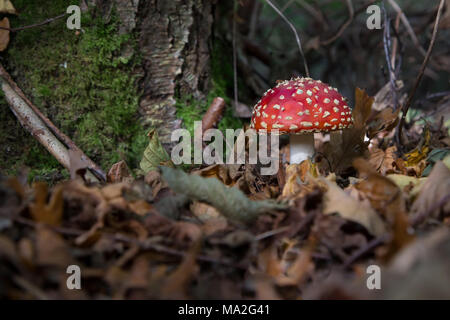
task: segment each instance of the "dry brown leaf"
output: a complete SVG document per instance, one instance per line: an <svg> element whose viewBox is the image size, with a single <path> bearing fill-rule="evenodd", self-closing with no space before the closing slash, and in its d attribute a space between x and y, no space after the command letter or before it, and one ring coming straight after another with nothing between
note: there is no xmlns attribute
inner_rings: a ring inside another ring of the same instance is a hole
<svg viewBox="0 0 450 320"><path fill-rule="evenodd" d="M108 182L110 182L115 183L124 181L125 182L131 182L133 179L127 164L124 160L114 164L109 171L107 176Z"/></svg>
<svg viewBox="0 0 450 320"><path fill-rule="evenodd" d="M33 219L37 222L44 223L55 226L60 224L62 219L63 211L63 187L60 185L54 188L52 195L48 204L47 203L48 191L48 187L46 183L38 182L33 185L35 200L34 198L34 202L29 205L30 212Z"/></svg>
<svg viewBox="0 0 450 320"><path fill-rule="evenodd" d="M365 179L357 183L355 187L365 195L369 199L371 206L379 212L383 214L388 223L392 238L388 245L378 250L379 254L383 260L388 260L396 254L401 249L414 240L414 236L409 233L409 226L406 209L405 200L401 191L393 181L377 173L366 160L359 158L354 161L354 166Z"/></svg>
<svg viewBox="0 0 450 320"><path fill-rule="evenodd" d="M280 275L276 280L276 284L280 286L297 286L305 279L309 272L313 269L314 265L312 261L312 253L316 245L316 241L312 236L308 241L305 247L300 250L297 254L296 258L286 271L286 275Z"/></svg>
<svg viewBox="0 0 450 320"><path fill-rule="evenodd" d="M318 170L316 165L309 160L305 160L300 164L291 164L286 167L286 182L283 188L282 195L283 198L299 198L304 196L315 188L317 184L314 178L318 176Z"/></svg>
<svg viewBox="0 0 450 320"><path fill-rule="evenodd" d="M374 98L374 100L373 109L377 111L381 111L385 109L390 106L392 107L394 104L394 98L392 92L392 86L390 82L387 82L377 93ZM396 86L398 90L401 90L404 86L404 85L403 81L399 80L396 81ZM399 104L401 105L403 104L406 97L404 96L400 96L402 97L397 97L399 100Z"/></svg>
<svg viewBox="0 0 450 320"><path fill-rule="evenodd" d="M355 93L355 106L352 113L354 123L353 127L342 130L342 132L335 132L330 135L330 142L324 145L324 150L325 158L329 160L331 167L331 171L339 173L350 167L351 167L353 159L366 155L368 142L363 141L366 131L366 124L371 112L371 108L374 99L371 97L363 90L356 88Z"/></svg>
<svg viewBox="0 0 450 320"><path fill-rule="evenodd" d="M398 117L401 107L396 111L389 107L379 112L373 117L370 118L368 122L367 135L370 139L374 137L379 133L383 131L389 131L393 129L397 125L399 117Z"/></svg>
<svg viewBox="0 0 450 320"><path fill-rule="evenodd" d="M376 149L371 152L370 156L369 161L374 167L378 171L383 175L387 175L385 174L395 172L395 165L397 157L396 155L397 147L393 146L386 149L385 151L381 149Z"/></svg>
<svg viewBox="0 0 450 320"><path fill-rule="evenodd" d="M423 184L420 192L411 209L414 219L419 219L419 215L430 216L434 218L439 218L441 212L449 214L450 210L450 200L443 203L441 202L445 201L445 197L448 197L450 193L450 169L446 167L442 161L438 161L433 168L427 179Z"/></svg>
<svg viewBox="0 0 450 320"><path fill-rule="evenodd" d="M324 179L322 180L327 184L328 188L327 192L324 195L324 213L326 214L339 213L343 218L362 224L372 235L380 236L386 232L386 228L382 220L367 202L361 201L352 197L334 183L328 181Z"/></svg>
<svg viewBox="0 0 450 320"><path fill-rule="evenodd" d="M185 299L187 296L187 286L199 269L196 262L196 258L201 248L201 242L200 240L193 243L193 244L185 256L182 262L175 271L170 274L167 278L164 285L161 289L161 296L166 299Z"/></svg>
<svg viewBox="0 0 450 320"><path fill-rule="evenodd" d="M39 265L48 266L55 266L60 267L65 269L74 262L72 257L69 251L69 247L61 236L47 227L39 225L36 231L36 240L37 262Z"/></svg>

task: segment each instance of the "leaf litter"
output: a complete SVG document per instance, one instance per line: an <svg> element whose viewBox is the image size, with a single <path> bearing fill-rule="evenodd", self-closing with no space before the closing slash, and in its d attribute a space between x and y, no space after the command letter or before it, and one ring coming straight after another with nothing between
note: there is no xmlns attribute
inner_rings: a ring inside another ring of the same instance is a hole
<svg viewBox="0 0 450 320"><path fill-rule="evenodd" d="M409 127L409 149L402 154L391 141L399 116L389 105L378 102L376 108L372 107L374 99L358 88L355 93L354 128L317 141L318 156L299 165L281 163L279 171L275 176L260 176L259 165L231 165L219 164L183 170L174 166L154 130L149 133L149 144L142 158L137 178L123 160L110 168L107 184L91 184L82 179L83 164L74 164L72 179L50 187L40 182L29 185L20 178L0 178L0 297L12 299L252 299L317 299L404 298L425 297L450 298L450 287L444 285L449 270L450 216L450 163L448 129L429 123L427 128ZM366 266L377 264L383 269L383 290L379 292L368 291L366 285ZM81 266L83 291L73 291L66 288L67 265ZM288 159L289 148L281 147L281 159Z"/></svg>

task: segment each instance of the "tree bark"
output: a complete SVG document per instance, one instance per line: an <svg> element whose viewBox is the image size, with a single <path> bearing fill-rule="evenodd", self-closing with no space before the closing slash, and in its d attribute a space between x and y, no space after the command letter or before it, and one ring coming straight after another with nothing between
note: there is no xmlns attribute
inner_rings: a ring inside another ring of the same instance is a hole
<svg viewBox="0 0 450 320"><path fill-rule="evenodd" d="M107 22L114 6L121 23L119 32L124 33L137 32L139 48L142 59L142 69L137 71L141 76L139 83L143 94L140 101L140 112L142 116L143 125L156 128L162 143L170 143L171 132L181 126L181 121L176 116L176 95L190 95L197 99L201 99L209 84L210 68L210 37L212 32L214 0L207 0L89 0Z"/></svg>

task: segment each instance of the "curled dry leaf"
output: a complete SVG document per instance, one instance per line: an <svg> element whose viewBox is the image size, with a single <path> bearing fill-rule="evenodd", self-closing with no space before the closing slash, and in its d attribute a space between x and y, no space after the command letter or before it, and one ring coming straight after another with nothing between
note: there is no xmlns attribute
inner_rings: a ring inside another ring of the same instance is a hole
<svg viewBox="0 0 450 320"><path fill-rule="evenodd" d="M383 175L390 173L395 172L396 157L397 158L396 154L397 148L394 146L388 147L385 151L381 149L376 149L371 151L369 161L374 167L378 171Z"/></svg>
<svg viewBox="0 0 450 320"><path fill-rule="evenodd" d="M110 182L115 183L124 181L125 182L131 182L133 179L127 164L124 160L114 164L109 171L107 176L108 182Z"/></svg>
<svg viewBox="0 0 450 320"><path fill-rule="evenodd" d="M379 112L368 120L367 135L370 139L374 137L379 133L383 131L389 131L393 129L397 125L399 117L400 108L396 111L389 107Z"/></svg>
<svg viewBox="0 0 450 320"><path fill-rule="evenodd" d="M414 236L410 234L405 202L404 196L401 191L393 181L377 173L368 162L360 158L354 161L354 166L360 174L365 179L357 183L355 187L369 199L371 206L383 215L388 224L391 235L391 240L388 245L378 250L380 256L383 260L387 260L394 256L398 251L414 240Z"/></svg>
<svg viewBox="0 0 450 320"><path fill-rule="evenodd" d="M158 166L163 165L173 166L171 159L167 152L162 145L157 134L156 130L153 129L148 132L149 142L147 147L144 151L142 159L140 163L140 167L146 174L149 172L158 168Z"/></svg>
<svg viewBox="0 0 450 320"><path fill-rule="evenodd" d="M358 223L362 225L372 234L376 236L380 236L386 232L386 228L383 221L367 202L356 199L349 195L335 184L324 179L323 180L329 188L324 195L324 213L327 214L339 213L344 218Z"/></svg>
<svg viewBox="0 0 450 320"><path fill-rule="evenodd" d="M438 161L435 165L426 181L424 182L420 192L411 209L413 216L413 220L417 220L418 223L427 216L430 216L434 218L439 218L440 213L450 213L450 201L449 197L450 193L450 169L446 167L442 161ZM448 201L445 201L446 197Z"/></svg>

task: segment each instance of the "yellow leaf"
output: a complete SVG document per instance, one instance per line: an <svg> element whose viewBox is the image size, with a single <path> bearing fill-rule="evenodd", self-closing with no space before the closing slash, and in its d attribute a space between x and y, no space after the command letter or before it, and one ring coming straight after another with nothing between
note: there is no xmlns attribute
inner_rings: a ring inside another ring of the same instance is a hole
<svg viewBox="0 0 450 320"><path fill-rule="evenodd" d="M17 14L17 12L10 0L0 0L0 13L15 14Z"/></svg>
<svg viewBox="0 0 450 320"><path fill-rule="evenodd" d="M5 50L8 46L10 39L10 30L0 29L0 52ZM10 28L10 24L8 18L5 17L4 19L0 21L0 27L9 28Z"/></svg>
<svg viewBox="0 0 450 320"><path fill-rule="evenodd" d="M418 165L422 160L426 159L427 156L429 151L429 144L431 136L430 135L430 131L427 129L424 134L424 138L423 143L422 143L416 148L412 151L408 153L405 154L406 162L405 160L405 165L408 167L412 167Z"/></svg>

